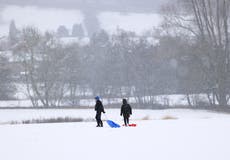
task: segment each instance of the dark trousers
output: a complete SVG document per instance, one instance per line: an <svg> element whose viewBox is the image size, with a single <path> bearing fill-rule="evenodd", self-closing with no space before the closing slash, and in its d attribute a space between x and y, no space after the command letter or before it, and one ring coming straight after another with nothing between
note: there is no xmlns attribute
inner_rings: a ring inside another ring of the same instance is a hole
<svg viewBox="0 0 230 160"><path fill-rule="evenodd" d="M123 115L124 119L124 122L125 126L129 125L129 115Z"/></svg>
<svg viewBox="0 0 230 160"><path fill-rule="evenodd" d="M95 118L96 118L97 123L97 127L103 127L103 123L101 119L101 113L97 113Z"/></svg>

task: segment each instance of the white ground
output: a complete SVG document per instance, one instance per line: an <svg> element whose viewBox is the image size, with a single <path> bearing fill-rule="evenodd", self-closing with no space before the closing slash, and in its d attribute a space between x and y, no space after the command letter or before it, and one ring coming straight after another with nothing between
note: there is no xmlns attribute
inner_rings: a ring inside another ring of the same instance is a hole
<svg viewBox="0 0 230 160"><path fill-rule="evenodd" d="M38 27L42 32L47 30L52 31L56 31L60 25L65 25L71 31L73 24L78 23L83 23L84 16L82 12L78 10L70 10L50 8L42 8L31 6L22 7L16 6L8 6L3 8L0 14L1 14L0 36L8 34L9 25L11 20L15 20L16 26L20 28L30 25ZM141 34L146 31L151 30L155 27L160 24L161 20L157 14L134 14L136 13L123 14L116 12L102 12L97 16L99 20L101 27L110 33L115 32L118 27L122 29L132 31Z"/></svg>
<svg viewBox="0 0 230 160"><path fill-rule="evenodd" d="M155 102L159 104L165 105L176 106L183 106L183 105L187 106L188 104L186 99L184 95L174 94L176 95L161 95L155 96ZM0 107L32 107L32 105L31 101L26 99L25 95L22 95L22 93L17 93L15 97L22 100L1 101L0 102ZM95 98L94 100L92 95L92 99L81 99L80 102L80 106L82 106L91 107L95 105ZM191 97L192 102L196 100L195 99L199 100L202 99L203 101L208 103L208 100L206 96L202 94L196 94ZM120 98L116 98L112 100L109 101L115 104L119 104L120 106L121 100ZM136 103L135 98L129 98L129 102L134 103ZM103 104L107 105L108 104L108 100L106 99L102 99L103 103ZM197 96L201 97L199 99L194 97L199 97ZM18 90L22 90L22 86L21 88ZM41 102L40 105L42 106ZM25 89L24 87L23 89ZM146 98L148 98L147 96Z"/></svg>
<svg viewBox="0 0 230 160"><path fill-rule="evenodd" d="M230 160L229 150L230 140L230 116L227 114L219 114L211 112L202 111L180 110L162 110L158 111L142 110L133 110L133 115L130 122L137 124L137 127L124 127L115 129L111 128L105 123L103 128L95 128L96 122L90 122L64 123L55 124L5 125L0 125L0 151L1 159L6 160L91 160L95 159L106 160L116 160L120 159L131 160ZM5 122L11 120L19 120L32 118L57 117L63 116L87 118L94 118L94 111L93 110L0 110L0 122ZM106 109L106 114L108 118L122 125L122 119L119 115L119 110L115 109ZM164 120L161 119L166 116L170 116L178 119ZM105 119L105 115L101 118Z"/></svg>

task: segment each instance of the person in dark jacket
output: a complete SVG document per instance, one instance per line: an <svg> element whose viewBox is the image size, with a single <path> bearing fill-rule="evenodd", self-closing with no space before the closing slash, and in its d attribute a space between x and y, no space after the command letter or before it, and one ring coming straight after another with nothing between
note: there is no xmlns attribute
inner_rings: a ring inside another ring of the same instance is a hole
<svg viewBox="0 0 230 160"><path fill-rule="evenodd" d="M121 107L120 117L121 116L123 115L124 119L124 123L126 127L127 126L129 125L129 118L131 114L132 116L132 109L130 105L128 104L126 99L123 99L123 103Z"/></svg>
<svg viewBox="0 0 230 160"><path fill-rule="evenodd" d="M97 126L95 127L103 127L103 123L101 119L101 114L102 112L105 113L103 105L101 101L100 102L100 97L98 96L95 97L96 102L95 106L96 116L97 117L95 117L97 122Z"/></svg>

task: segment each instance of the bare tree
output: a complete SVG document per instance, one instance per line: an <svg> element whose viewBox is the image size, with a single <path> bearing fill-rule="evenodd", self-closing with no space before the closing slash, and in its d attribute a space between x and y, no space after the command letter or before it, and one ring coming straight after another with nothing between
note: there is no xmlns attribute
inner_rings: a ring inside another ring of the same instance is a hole
<svg viewBox="0 0 230 160"><path fill-rule="evenodd" d="M43 35L39 33L37 29L31 27L23 28L20 44L19 44L15 54L17 54L22 63L24 67L24 76L25 82L27 86L27 91L31 101L32 101L33 106L38 106L40 101L43 106L47 107L54 106L59 106L60 102L64 95L65 91L63 73L64 75L64 66L63 62L65 55L61 45L57 41L52 34L46 33Z"/></svg>
<svg viewBox="0 0 230 160"><path fill-rule="evenodd" d="M13 72L11 66L10 68L11 64L10 65L9 60L0 53L0 98L1 100L5 100L12 99L14 95L15 91L16 90L14 85L13 84L13 74L12 74Z"/></svg>
<svg viewBox="0 0 230 160"><path fill-rule="evenodd" d="M179 29L179 32L184 34L185 33L189 36L194 37L192 43L196 43L200 53L199 57L203 57L208 61L208 65L201 64L201 66L205 76L206 82L212 85L211 87L209 84L209 88L215 88L215 94L220 106L226 106L229 98L229 87L228 85L229 79L229 18L230 14L229 9L230 1L228 0L179 0L177 6L169 5L168 7L164 9L166 23L165 22L164 26Z"/></svg>

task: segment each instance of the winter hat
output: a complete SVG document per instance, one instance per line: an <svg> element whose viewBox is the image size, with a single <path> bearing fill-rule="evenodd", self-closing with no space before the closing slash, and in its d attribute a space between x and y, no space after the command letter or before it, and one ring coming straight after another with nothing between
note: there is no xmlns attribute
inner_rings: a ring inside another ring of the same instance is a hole
<svg viewBox="0 0 230 160"><path fill-rule="evenodd" d="M101 98L98 96L96 96L95 99L98 100Z"/></svg>
<svg viewBox="0 0 230 160"><path fill-rule="evenodd" d="M127 100L125 99L123 99L123 104L127 104Z"/></svg>

